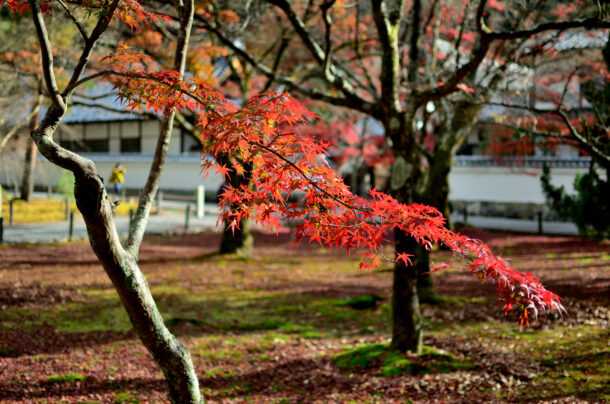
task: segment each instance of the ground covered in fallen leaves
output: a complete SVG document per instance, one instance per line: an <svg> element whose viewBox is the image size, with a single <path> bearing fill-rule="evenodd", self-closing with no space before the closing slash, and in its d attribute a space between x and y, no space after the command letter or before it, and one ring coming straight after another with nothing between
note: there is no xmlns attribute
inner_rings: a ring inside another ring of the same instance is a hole
<svg viewBox="0 0 610 404"><path fill-rule="evenodd" d="M426 333L424 354L419 357L388 353L391 271L361 272L357 268L358 256L323 250L311 244L291 249L290 235L258 235L253 260L213 254L220 242L217 234L147 238L142 249L140 262L167 324L191 350L204 395L209 402L380 402L453 402L609 402L610 364L610 243L599 244L579 238L509 235L464 228L465 233L481 239L510 259L516 268L537 274L546 286L563 297L568 314L562 317L552 314L522 330L504 317L495 300L493 287L483 286L455 261L447 270L433 274L440 301L423 305ZM113 288L86 242L56 245L0 247L0 403L155 403L168 402L161 372L135 336ZM449 252L435 251L434 260L439 263L450 259Z"/></svg>

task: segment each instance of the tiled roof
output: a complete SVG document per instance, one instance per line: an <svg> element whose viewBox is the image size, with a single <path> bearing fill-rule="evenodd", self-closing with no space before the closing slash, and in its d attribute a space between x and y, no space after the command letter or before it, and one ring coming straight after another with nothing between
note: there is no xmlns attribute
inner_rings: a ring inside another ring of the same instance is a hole
<svg viewBox="0 0 610 404"><path fill-rule="evenodd" d="M86 97L80 97L76 94L73 96L73 100L89 104L99 104L103 107L99 108L76 105L71 106L63 119L63 123L103 122L129 120L138 120L143 118L139 115L128 111L122 112L115 112L104 108L105 107L116 110L124 110L126 103L118 100L115 93L113 93L113 86L109 84L98 84L93 87L87 89L83 92ZM223 57L218 59L215 64L213 74L214 77L222 77L229 69L229 65L227 59ZM90 97L101 97L92 101Z"/></svg>

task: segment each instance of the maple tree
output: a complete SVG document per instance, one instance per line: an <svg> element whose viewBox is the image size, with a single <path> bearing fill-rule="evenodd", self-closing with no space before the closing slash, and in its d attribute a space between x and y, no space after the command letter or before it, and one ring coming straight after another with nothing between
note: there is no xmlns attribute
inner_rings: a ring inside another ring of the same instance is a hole
<svg viewBox="0 0 610 404"><path fill-rule="evenodd" d="M188 46L195 8L193 0L177 3L174 21L146 10L135 0L80 4L62 8L78 27L82 37L81 53L66 83L58 83L52 44L46 28L44 13L52 12L55 2L5 0L15 14L29 13L36 30L45 90L51 103L40 124L31 134L41 153L51 162L74 173L76 203L86 223L91 246L116 289L138 336L162 369L168 384L170 400L176 403L200 403L202 399L189 351L166 328L137 261L145 227L162 171L176 113L187 109L197 116L195 125L200 127L204 152L220 158L229 156L232 167L203 161L205 171L215 169L227 178L232 170L243 175L249 169L251 185L227 186L221 198L221 205L229 207L220 216L230 228L237 228L243 218L249 217L272 230L278 230L284 221L295 225L295 242L310 241L331 247L363 250L362 269L377 268L382 258L381 247L387 232L394 231L398 240L395 256L389 259L401 268L409 268L412 256L403 244L414 242L428 250L435 244L443 244L468 262L466 269L479 279L497 283L498 298L507 314L514 311L523 326L534 315L552 309L563 310L558 296L545 289L534 275L514 271L503 258L496 256L482 242L451 232L446 226L442 215L437 209L417 203L405 204L391 196L372 189L368 198L354 195L325 161L328 143L299 133L298 126L310 124L317 116L288 94L271 90L250 98L240 107L229 101L206 80L185 73ZM53 139L54 133L69 108L71 98L77 88L93 80L111 80L129 107L147 109L164 117L148 179L141 193L127 240L120 243L113 219L113 206L93 162L60 146ZM152 22L169 25L178 32L172 69L160 69L149 56L135 52L124 44L101 58L106 67L91 69L89 63L99 38L111 27L124 25L137 30ZM414 277L399 274L397 282L405 282L401 289L407 294L395 305L395 310L417 308ZM412 313L410 328L420 328L421 320L418 309ZM92 28L86 29L78 18L89 20ZM296 193L301 195L297 202L289 198ZM421 339L421 333L414 333L409 338ZM82 15L73 12L81 7L86 11ZM415 353L421 341L414 341Z"/></svg>
<svg viewBox="0 0 610 404"><path fill-rule="evenodd" d="M267 6L255 11L250 3L230 6L237 17L229 28L215 17L228 8L223 2L213 2L195 17L198 25L216 36L242 64L248 64L273 83L308 98L351 109L377 119L384 128L386 141L394 156L390 179L390 191L399 202L431 204L444 213L448 211L448 179L452 158L470 130L483 103L477 103L475 98L505 79L514 66L509 58L517 52L524 58L545 51L545 40L531 46L533 37L556 36L559 32L575 28L610 28L602 9L594 2L585 2L575 10L557 2L476 1L374 1L351 4L341 1L306 1L266 0ZM431 291L429 253L405 232L399 230L395 236L397 253L413 255L414 266L408 267L397 261L394 271L392 349L401 350L420 350L421 332L418 287ZM256 41L269 30L277 40L269 42L265 52L253 53L239 43ZM426 129L426 121L438 121L434 133ZM429 104L435 112L431 114L425 111ZM247 27L249 36L242 36Z"/></svg>

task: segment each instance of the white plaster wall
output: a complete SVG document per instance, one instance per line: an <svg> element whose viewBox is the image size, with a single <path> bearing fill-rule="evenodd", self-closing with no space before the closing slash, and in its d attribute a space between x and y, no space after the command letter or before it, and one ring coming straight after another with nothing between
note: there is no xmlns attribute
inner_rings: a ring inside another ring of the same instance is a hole
<svg viewBox="0 0 610 404"><path fill-rule="evenodd" d="M160 125L159 121L144 121L142 124L142 135L141 152L144 154L150 154L154 153L159 135ZM174 126L169 146L168 153L176 155L181 153L181 147L180 130Z"/></svg>
<svg viewBox="0 0 610 404"><path fill-rule="evenodd" d="M450 199L464 201L510 202L519 203L545 203L545 198L541 188L540 177L543 169L530 167L526 168L520 167L463 167L453 167L449 178L450 186ZM563 185L568 193L574 193L573 184L576 173L586 173L588 168L551 168L551 181L555 186Z"/></svg>
<svg viewBox="0 0 610 404"><path fill-rule="evenodd" d="M505 202L520 203L535 203L540 204L545 202L540 183L541 168L483 167L457 166L452 169L450 176L450 199L458 201ZM207 191L216 191L222 184L222 178L212 172L204 182L201 174L200 159L196 153L191 155L169 155L159 188L166 190L191 191L201 184L205 185ZM103 178L107 181L114 164L121 162L127 170L125 178L127 187L131 189L143 188L152 157L150 154L99 154L85 155L93 160ZM0 163L0 183L9 186L21 183L22 162L2 156ZM45 186L54 185L61 174L61 170L44 160L38 160L36 170L36 184ZM552 168L552 182L556 185L563 185L568 193L573 192L573 183L576 173L585 173L588 168Z"/></svg>
<svg viewBox="0 0 610 404"><path fill-rule="evenodd" d="M160 189L164 190L187 191L194 190L200 185L204 185L208 191L213 190L217 190L222 184L222 178L211 173L204 182L199 161L192 161L190 162L168 162L165 167L160 182ZM135 161L137 162L123 161L122 164L126 169L125 180L125 186L130 189L140 189L144 187L150 166L150 162ZM96 162L98 170L108 185L108 179L115 163L110 161Z"/></svg>
<svg viewBox="0 0 610 404"><path fill-rule="evenodd" d="M156 121L146 121L142 122L142 133L141 152L146 154L147 153L153 154L155 149L158 137L159 129L159 122L155 120Z"/></svg>
<svg viewBox="0 0 610 404"><path fill-rule="evenodd" d="M85 136L87 140L106 139L108 135L106 123L100 124L94 124L86 125L86 131Z"/></svg>
<svg viewBox="0 0 610 404"><path fill-rule="evenodd" d="M116 122L111 122L113 123L109 123L110 127L110 131L109 152L112 153L119 153L120 151L120 142L119 131L120 123Z"/></svg>
<svg viewBox="0 0 610 404"><path fill-rule="evenodd" d="M138 138L139 134L138 128L138 124L137 120L132 122L122 122L121 125L122 129L121 138L127 139L128 138Z"/></svg>
<svg viewBox="0 0 610 404"><path fill-rule="evenodd" d="M173 157L169 156L160 183L160 190L193 191L202 184L206 187L206 191L215 192L223 183L222 177L211 172L204 182L201 172L200 158L196 156L182 157ZM125 186L130 189L140 189L144 186L150 166L151 156L127 155L107 155L101 156L85 155L94 161L98 171L108 185L108 179L115 164L119 161L127 170L125 177ZM4 184L8 189L12 189L14 184L20 184L22 172L22 162L14 160L2 159L0 163L0 184ZM36 167L35 183L39 186L53 186L62 174L62 170L43 159L38 159Z"/></svg>

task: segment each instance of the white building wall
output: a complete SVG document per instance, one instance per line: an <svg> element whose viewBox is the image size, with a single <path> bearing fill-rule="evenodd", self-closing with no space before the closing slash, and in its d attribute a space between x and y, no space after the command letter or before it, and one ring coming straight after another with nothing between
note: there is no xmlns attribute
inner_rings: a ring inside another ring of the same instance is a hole
<svg viewBox="0 0 610 404"><path fill-rule="evenodd" d="M120 123L120 138L126 139L131 138L139 138L139 123L136 121L126 121ZM92 126L94 125L89 125Z"/></svg>
<svg viewBox="0 0 610 404"><path fill-rule="evenodd" d="M533 167L498 167L454 166L450 175L450 199L456 201L479 202L528 203L543 204L545 201L540 182L541 169ZM160 189L190 192L200 185L205 185L207 191L214 192L223 184L222 178L212 172L204 182L201 173L199 154L169 155L160 184ZM127 170L125 177L126 187L130 189L139 189L144 186L152 156L136 154L90 154L85 156L91 158L95 163L101 176L107 181L115 164L121 162ZM0 162L0 182L10 188L15 184L20 184L21 178L22 162L4 157ZM552 168L552 183L557 186L563 185L568 193L573 193L573 182L577 173L586 173L588 169L584 167L578 168L560 168ZM36 168L36 184L42 186L54 185L63 171L44 160L38 160Z"/></svg>
<svg viewBox="0 0 610 404"><path fill-rule="evenodd" d="M452 168L449 179L450 185L450 200L465 201L520 203L532 203L541 204L546 201L541 186L540 177L543 169L534 167L475 167L463 166ZM574 193L573 182L577 173L586 173L588 168L551 168L551 183L557 186L563 185L568 193Z"/></svg>
<svg viewBox="0 0 610 404"><path fill-rule="evenodd" d="M142 127L142 135L141 152L147 154L154 153L158 137L159 129L160 125L158 121L149 121L141 123Z"/></svg>
<svg viewBox="0 0 610 404"><path fill-rule="evenodd" d="M88 140L93 140L108 139L108 130L106 124L97 124L93 125L85 125L85 138Z"/></svg>
<svg viewBox="0 0 610 404"><path fill-rule="evenodd" d="M216 192L223 183L222 177L211 172L204 182L201 172L201 159L199 155L191 155L187 156L168 156L164 171L161 177L160 186L161 190L193 192L198 186L203 184L208 192ZM84 156L92 159L96 165L97 169L109 188L108 180L113 167L118 161L126 168L125 181L125 186L130 189L140 189L144 187L152 159L151 155L134 155L116 154L112 155L106 154L102 155L84 154ZM0 163L0 183L10 189L21 183L22 169L22 160L12 159L3 157ZM41 187L54 186L57 182L63 171L50 163L45 159L39 159L36 166L35 183Z"/></svg>
<svg viewBox="0 0 610 404"><path fill-rule="evenodd" d="M120 139L119 135L120 127L120 123L112 122L113 123L108 123L109 127L110 134L109 145L109 153L120 153Z"/></svg>

